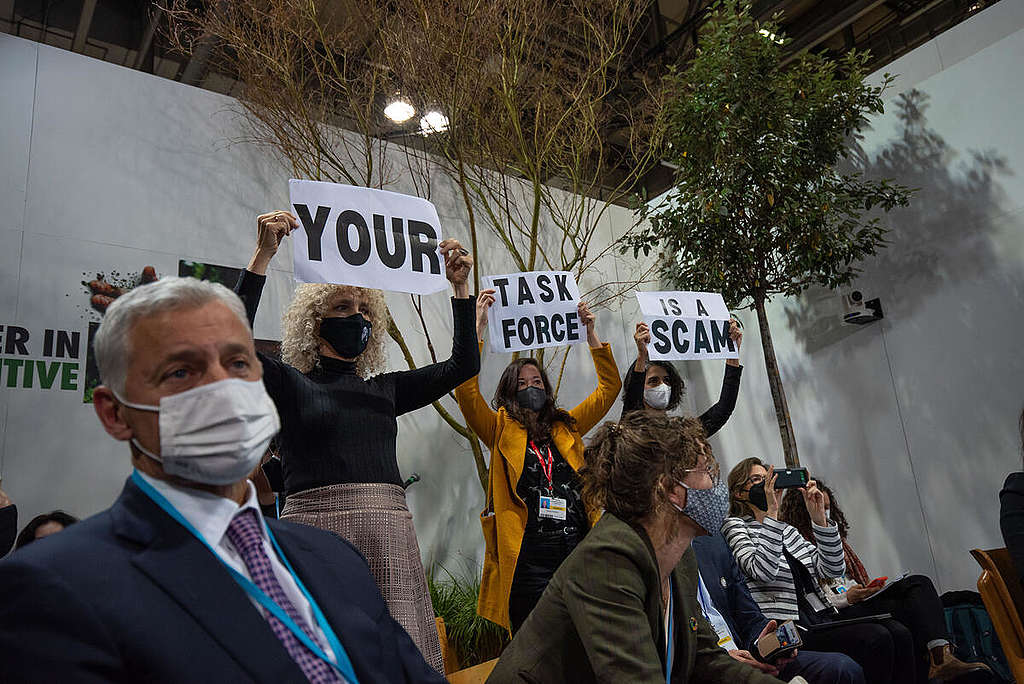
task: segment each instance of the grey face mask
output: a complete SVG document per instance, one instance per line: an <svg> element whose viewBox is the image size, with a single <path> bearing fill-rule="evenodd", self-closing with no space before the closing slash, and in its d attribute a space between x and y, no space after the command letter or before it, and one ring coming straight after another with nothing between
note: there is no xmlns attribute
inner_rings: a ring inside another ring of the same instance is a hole
<svg viewBox="0 0 1024 684"><path fill-rule="evenodd" d="M676 509L691 519L705 530L710 536L719 533L727 515L729 507L729 496L726 484L719 482L709 489L695 489L678 480L676 481L687 490L687 500L685 508L681 508L673 504Z"/></svg>

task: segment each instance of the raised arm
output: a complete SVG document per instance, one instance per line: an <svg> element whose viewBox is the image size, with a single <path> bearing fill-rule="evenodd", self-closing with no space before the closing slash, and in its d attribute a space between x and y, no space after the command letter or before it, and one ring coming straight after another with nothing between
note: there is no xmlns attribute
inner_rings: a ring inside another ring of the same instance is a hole
<svg viewBox="0 0 1024 684"><path fill-rule="evenodd" d="M453 288L453 335L452 354L448 360L419 368L387 374L395 384L396 416L422 407L438 399L478 373L480 368L480 356L474 333L474 303L469 295L467 279L473 265L473 258L454 238L440 242L439 248L445 260L446 275Z"/></svg>
<svg viewBox="0 0 1024 684"><path fill-rule="evenodd" d="M812 529L816 544L812 545L800 536L800 540L812 547L816 546L814 560L817 571L822 577L833 578L842 578L845 573L845 556L838 528L835 524L829 524L824 511L824 494L818 489L815 481L811 480L806 487L801 488L801 492L812 523Z"/></svg>
<svg viewBox="0 0 1024 684"><path fill-rule="evenodd" d="M491 408L479 391L479 375L475 375L455 390L455 397L468 424L489 448L493 447L496 433L497 415ZM476 332L478 343L478 351L482 354L483 344L483 336L487 326L489 308L495 302L494 289L485 289L477 296L476 313Z"/></svg>
<svg viewBox="0 0 1024 684"><path fill-rule="evenodd" d="M629 368L624 379L625 389L623 396L623 406L622 415L635 410L640 410L644 408L643 397L646 371L649 359L647 346L651 340L649 329L646 323L636 323L634 338L637 348L637 359Z"/></svg>
<svg viewBox="0 0 1024 684"><path fill-rule="evenodd" d="M742 368L737 359L728 359L725 365L725 373L719 401L703 413L699 419L708 437L714 434L721 429L730 417L735 407L739 391ZM739 350L743 334L734 318L730 323L730 335Z"/></svg>
<svg viewBox="0 0 1024 684"><path fill-rule="evenodd" d="M577 422L576 430L582 435L594 427L606 414L613 404L621 388L622 384L610 345L600 341L595 330L595 318L585 302L580 302L578 308L581 320L587 328L587 337L598 378L598 385L592 393L570 412Z"/></svg>

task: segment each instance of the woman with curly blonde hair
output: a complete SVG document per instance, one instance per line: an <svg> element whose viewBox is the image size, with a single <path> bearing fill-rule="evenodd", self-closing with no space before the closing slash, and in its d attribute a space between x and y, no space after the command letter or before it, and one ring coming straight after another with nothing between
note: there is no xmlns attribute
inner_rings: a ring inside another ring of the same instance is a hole
<svg viewBox="0 0 1024 684"><path fill-rule="evenodd" d="M397 416L428 405L478 373L480 364L474 329L475 308L466 281L474 260L454 239L438 244L456 297L452 299L454 326L452 354L449 360L412 370L382 373L386 364L384 346L390 319L382 291L334 284L300 284L283 320L282 361L261 354L265 384L279 411L282 426L278 440L287 501L281 513L284 519L316 526L339 534L363 552L394 618L402 625L435 670L444 673L433 611L413 525L406 503L396 456ZM268 265L286 235L299 226L297 219L288 212L278 211L258 216L258 245L236 288L245 303L250 322L254 321Z"/></svg>

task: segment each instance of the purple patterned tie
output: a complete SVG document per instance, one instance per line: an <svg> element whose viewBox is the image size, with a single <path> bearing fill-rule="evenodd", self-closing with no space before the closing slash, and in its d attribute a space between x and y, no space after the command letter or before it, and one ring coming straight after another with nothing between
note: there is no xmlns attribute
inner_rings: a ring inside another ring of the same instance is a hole
<svg viewBox="0 0 1024 684"><path fill-rule="evenodd" d="M231 522L227 531L227 536L242 558L254 584L276 603L313 642L317 643L312 631L283 590L274 573L269 559L264 549L260 527L255 510L249 508L236 515ZM268 612L266 618L273 632L282 643L312 684L331 683L344 681L336 671L302 644L289 628Z"/></svg>

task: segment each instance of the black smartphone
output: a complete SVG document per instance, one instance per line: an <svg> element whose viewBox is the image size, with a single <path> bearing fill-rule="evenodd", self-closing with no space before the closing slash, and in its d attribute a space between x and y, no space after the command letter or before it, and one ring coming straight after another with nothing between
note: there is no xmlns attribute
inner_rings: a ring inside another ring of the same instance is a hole
<svg viewBox="0 0 1024 684"><path fill-rule="evenodd" d="M807 468L801 467L797 468L775 468L774 473L777 475L774 487L776 490L802 487L807 485L810 479Z"/></svg>

